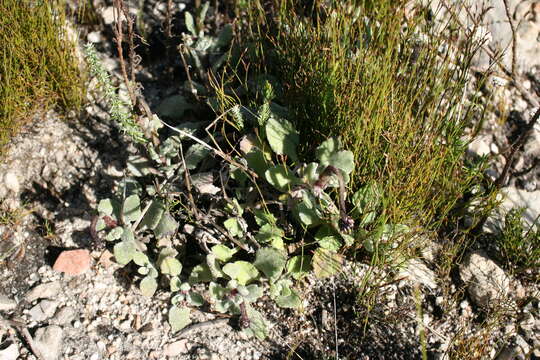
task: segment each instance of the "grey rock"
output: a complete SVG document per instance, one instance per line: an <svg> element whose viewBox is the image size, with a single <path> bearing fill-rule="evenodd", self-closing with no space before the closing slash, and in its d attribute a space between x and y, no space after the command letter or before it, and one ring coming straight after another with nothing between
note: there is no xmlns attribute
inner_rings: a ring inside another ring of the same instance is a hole
<svg viewBox="0 0 540 360"><path fill-rule="evenodd" d="M529 354L531 350L530 346L527 342L522 336L518 335L516 335L515 341L516 343L524 354L528 355Z"/></svg>
<svg viewBox="0 0 540 360"><path fill-rule="evenodd" d="M44 321L47 317L41 308L42 307L38 304L37 304L29 310L29 316L30 316L32 320L39 322Z"/></svg>
<svg viewBox="0 0 540 360"><path fill-rule="evenodd" d="M56 325L53 325L42 328L39 328L36 332L34 340L36 348L40 351L44 359L45 360L55 360L59 359L63 337L63 332L62 328Z"/></svg>
<svg viewBox="0 0 540 360"><path fill-rule="evenodd" d="M19 357L19 350L17 345L15 344L11 344L6 348L2 350L0 350L0 360L17 360Z"/></svg>
<svg viewBox="0 0 540 360"><path fill-rule="evenodd" d="M435 273L430 269L420 260L416 259L411 259L408 263L407 267L399 273L398 277L405 277L412 281L423 285L433 290L437 288L436 279Z"/></svg>
<svg viewBox="0 0 540 360"><path fill-rule="evenodd" d="M493 261L486 256L482 251L475 251L467 255L459 269L461 278L467 285L468 292L471 298L478 306L488 308L506 298L510 290L510 280L503 270Z"/></svg>
<svg viewBox="0 0 540 360"><path fill-rule="evenodd" d="M56 313L55 317L51 321L51 323L59 325L65 325L71 323L75 318L77 313L75 309L71 306L67 306L62 308Z"/></svg>
<svg viewBox="0 0 540 360"><path fill-rule="evenodd" d="M30 303L38 299L47 298L48 300L57 296L61 289L61 282L57 281L47 283L38 285L28 292L25 296L25 300Z"/></svg>
<svg viewBox="0 0 540 360"><path fill-rule="evenodd" d="M0 295L0 311L8 311L12 310L16 308L17 304L15 301L4 295Z"/></svg>

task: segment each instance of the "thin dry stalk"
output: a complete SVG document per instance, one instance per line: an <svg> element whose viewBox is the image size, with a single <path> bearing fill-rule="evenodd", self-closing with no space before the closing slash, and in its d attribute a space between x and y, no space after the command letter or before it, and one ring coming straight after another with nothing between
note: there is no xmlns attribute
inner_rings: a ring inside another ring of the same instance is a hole
<svg viewBox="0 0 540 360"><path fill-rule="evenodd" d="M512 15L509 8L508 0L503 0L505 11L511 30L512 36L511 40L512 48L511 73L515 75L516 73L516 57L517 39L515 26Z"/></svg>

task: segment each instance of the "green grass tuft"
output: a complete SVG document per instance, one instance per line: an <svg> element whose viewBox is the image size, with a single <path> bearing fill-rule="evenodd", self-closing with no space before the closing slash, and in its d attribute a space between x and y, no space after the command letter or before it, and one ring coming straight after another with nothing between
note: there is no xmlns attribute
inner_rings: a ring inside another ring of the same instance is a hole
<svg viewBox="0 0 540 360"><path fill-rule="evenodd" d="M76 108L81 104L84 93L83 81L74 53L74 45L68 40L64 25L63 5L62 1L33 1L5 0L0 3L0 146L1 149L25 122L31 119L30 113L39 108L46 109L56 105L61 109Z"/></svg>

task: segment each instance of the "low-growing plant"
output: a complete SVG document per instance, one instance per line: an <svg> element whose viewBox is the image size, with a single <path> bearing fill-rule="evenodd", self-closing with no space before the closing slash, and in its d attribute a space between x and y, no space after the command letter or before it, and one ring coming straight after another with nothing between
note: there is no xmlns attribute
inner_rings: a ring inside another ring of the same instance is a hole
<svg viewBox="0 0 540 360"><path fill-rule="evenodd" d="M537 282L540 278L540 229L538 219L531 225L524 225L522 218L525 208L511 209L505 216L504 221L499 227L498 233L494 238L494 244L499 257L504 265L508 268L515 274Z"/></svg>

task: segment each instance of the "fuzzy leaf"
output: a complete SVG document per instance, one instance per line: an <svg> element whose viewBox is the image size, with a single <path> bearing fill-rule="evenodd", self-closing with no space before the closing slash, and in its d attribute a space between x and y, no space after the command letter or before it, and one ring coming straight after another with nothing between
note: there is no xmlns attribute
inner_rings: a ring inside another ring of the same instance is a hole
<svg viewBox="0 0 540 360"><path fill-rule="evenodd" d="M268 321L264 318L262 314L254 309L248 304L246 304L246 309L247 315L250 321L250 325L248 329L245 330L245 332L256 337L261 340L264 340L269 334L269 326Z"/></svg>
<svg viewBox="0 0 540 360"><path fill-rule="evenodd" d="M220 267L214 254L208 254L206 257L207 264L213 278L220 278L225 276L223 275L225 275Z"/></svg>
<svg viewBox="0 0 540 360"><path fill-rule="evenodd" d="M120 239L124 231L123 227L119 226L118 226L109 231L105 238L107 241L114 241Z"/></svg>
<svg viewBox="0 0 540 360"><path fill-rule="evenodd" d="M175 307L177 306L172 306L169 311L168 317L168 321L171 327L172 332L174 333L182 329L191 323L190 316L190 309L186 307L181 308Z"/></svg>
<svg viewBox="0 0 540 360"><path fill-rule="evenodd" d="M221 48L225 47L229 45L232 39L233 33L233 29L231 24L226 24L221 30L218 34L216 45L217 47Z"/></svg>
<svg viewBox="0 0 540 360"><path fill-rule="evenodd" d="M216 283L212 282L211 282L209 286L209 293L213 300L221 299L228 293L227 289Z"/></svg>
<svg viewBox="0 0 540 360"><path fill-rule="evenodd" d="M190 291L186 296L186 300L193 306L201 306L204 304L204 300L202 296L196 292Z"/></svg>
<svg viewBox="0 0 540 360"><path fill-rule="evenodd" d="M271 242L277 239L281 239L284 235L284 231L276 226L269 223L262 225L255 237L258 241L262 243L266 243Z"/></svg>
<svg viewBox="0 0 540 360"><path fill-rule="evenodd" d="M213 280L214 278L208 266L208 265L203 263L198 265L193 268L189 277L188 282L191 284L199 283L204 282L209 282Z"/></svg>
<svg viewBox="0 0 540 360"><path fill-rule="evenodd" d="M270 247L258 249L256 256L256 259L254 263L254 266L261 271L272 281L278 278L281 274L286 264L286 258L281 252L274 248Z"/></svg>
<svg viewBox="0 0 540 360"><path fill-rule="evenodd" d="M176 276L172 276L169 282L169 284L171 292L175 292L180 290L181 282L180 278Z"/></svg>
<svg viewBox="0 0 540 360"><path fill-rule="evenodd" d="M147 255L142 252L138 251L136 251L133 256L133 259L134 263L140 266L144 266L149 263L149 260Z"/></svg>
<svg viewBox="0 0 540 360"><path fill-rule="evenodd" d="M265 171L264 175L266 180L273 186L277 189L284 192L288 191L291 188L299 183L299 179L295 176L290 169L283 165L277 165Z"/></svg>
<svg viewBox="0 0 540 360"><path fill-rule="evenodd" d="M237 249L231 249L221 244L217 244L219 245L216 245L211 248L211 252L215 255L217 259L223 262L228 262L237 251Z"/></svg>
<svg viewBox="0 0 540 360"><path fill-rule="evenodd" d="M314 253L313 257L312 262L314 273L318 278L323 278L331 276L340 271L343 260L343 257L340 255L327 249L322 248L318 248Z"/></svg>
<svg viewBox="0 0 540 360"><path fill-rule="evenodd" d="M145 296L149 297L153 296L158 286L156 279L149 276L146 276L146 277L142 279L139 286L142 294Z"/></svg>
<svg viewBox="0 0 540 360"><path fill-rule="evenodd" d="M358 218L363 215L365 219L368 214L374 213L374 215L369 215L370 217L374 217L376 215L375 211L380 207L382 200L383 191L380 185L374 182L372 182L364 186L353 194L351 201L355 207L353 211L353 215ZM374 220L372 218L364 220L368 223Z"/></svg>
<svg viewBox="0 0 540 360"><path fill-rule="evenodd" d="M166 209L165 205L162 201L154 199L151 203L142 220L139 227L143 229L147 228L153 230L157 227Z"/></svg>
<svg viewBox="0 0 540 360"><path fill-rule="evenodd" d="M131 261L137 250L134 241L121 241L115 245L113 251L116 260L120 265L125 265Z"/></svg>
<svg viewBox="0 0 540 360"><path fill-rule="evenodd" d="M211 151L199 143L195 143L189 148L185 154L185 158L186 166L190 171L196 168L201 160L203 160Z"/></svg>
<svg viewBox="0 0 540 360"><path fill-rule="evenodd" d="M264 156L264 154L261 150L257 148L253 148L250 152L245 155L244 156L248 164L248 167L252 169L260 176L264 176L265 172L268 169L269 165L267 161Z"/></svg>
<svg viewBox="0 0 540 360"><path fill-rule="evenodd" d="M296 148L299 143L299 134L292 124L292 123L285 119L281 118L276 118L275 116L271 116L266 123L265 129L268 142L275 153L281 155L286 154L294 161L298 160L296 152Z"/></svg>
<svg viewBox="0 0 540 360"><path fill-rule="evenodd" d="M354 168L354 156L352 152L343 150L339 152L340 145L340 141L335 138L330 138L325 141L317 148L316 153L316 157L320 160L320 164L324 166L332 165L340 169L347 174L350 174Z"/></svg>
<svg viewBox="0 0 540 360"><path fill-rule="evenodd" d="M182 265L180 261L173 257L167 257L161 261L160 268L162 273L174 276L176 276L180 274L182 269Z"/></svg>
<svg viewBox="0 0 540 360"><path fill-rule="evenodd" d="M287 271L293 278L297 280L303 277L308 274L308 272L312 269L311 265L311 261L312 257L308 255L298 255L290 258L287 264Z"/></svg>
<svg viewBox="0 0 540 360"><path fill-rule="evenodd" d="M262 226L266 224L276 224L277 219L276 218L273 214L267 211L260 209L254 209L253 212L257 225Z"/></svg>
<svg viewBox="0 0 540 360"><path fill-rule="evenodd" d="M339 151L341 145L339 139L334 137L330 137L322 143L318 147L315 154L317 158L322 163L328 164L328 160L331 155Z"/></svg>
<svg viewBox="0 0 540 360"><path fill-rule="evenodd" d="M133 222L139 219L141 215L140 204L140 200L138 195L131 195L125 199L123 207L123 217L126 222Z"/></svg>
<svg viewBox="0 0 540 360"><path fill-rule="evenodd" d="M224 227L227 229L231 236L236 237L242 236L243 235L243 231L237 219L235 218L228 218L224 223Z"/></svg>
<svg viewBox="0 0 540 360"><path fill-rule="evenodd" d="M194 19L191 13L187 11L185 13L185 24L187 29L193 36L197 36L198 35L196 30L195 28L195 24Z"/></svg>
<svg viewBox="0 0 540 360"><path fill-rule="evenodd" d="M246 286L247 292L247 294L243 296L244 300L248 302L254 302L263 296L263 289L257 285L256 284L253 284Z"/></svg>
<svg viewBox="0 0 540 360"><path fill-rule="evenodd" d="M181 95L174 95L164 99L157 108L156 112L160 118L169 118L175 120L181 119L186 111L193 108L193 105L185 99L185 97Z"/></svg>
<svg viewBox="0 0 540 360"><path fill-rule="evenodd" d="M271 285L270 290L270 296L275 300L277 305L283 308L297 308L301 306L301 301L297 293L292 289L291 290L292 281L286 279L278 281L277 283Z"/></svg>
<svg viewBox="0 0 540 360"><path fill-rule="evenodd" d="M166 211L161 218L160 221L154 230L155 235L157 239L164 237L169 236L175 233L178 228L178 224L171 215Z"/></svg>
<svg viewBox="0 0 540 360"><path fill-rule="evenodd" d="M127 167L129 171L133 176L137 177L141 177L151 174L152 164L148 159L138 155L133 155L129 157L127 163Z"/></svg>
<svg viewBox="0 0 540 360"><path fill-rule="evenodd" d="M98 207L97 209L100 214L111 216L113 212L113 207L112 200L110 199L104 199L99 202Z"/></svg>
<svg viewBox="0 0 540 360"><path fill-rule="evenodd" d="M259 274L256 268L251 263L244 261L237 261L233 263L229 263L224 266L222 270L226 274L232 279L237 280L240 285L245 285L251 281L257 278Z"/></svg>
<svg viewBox="0 0 540 360"><path fill-rule="evenodd" d="M334 230L328 226L321 226L316 233L315 238L321 247L330 250L337 252L342 246L342 244Z"/></svg>

